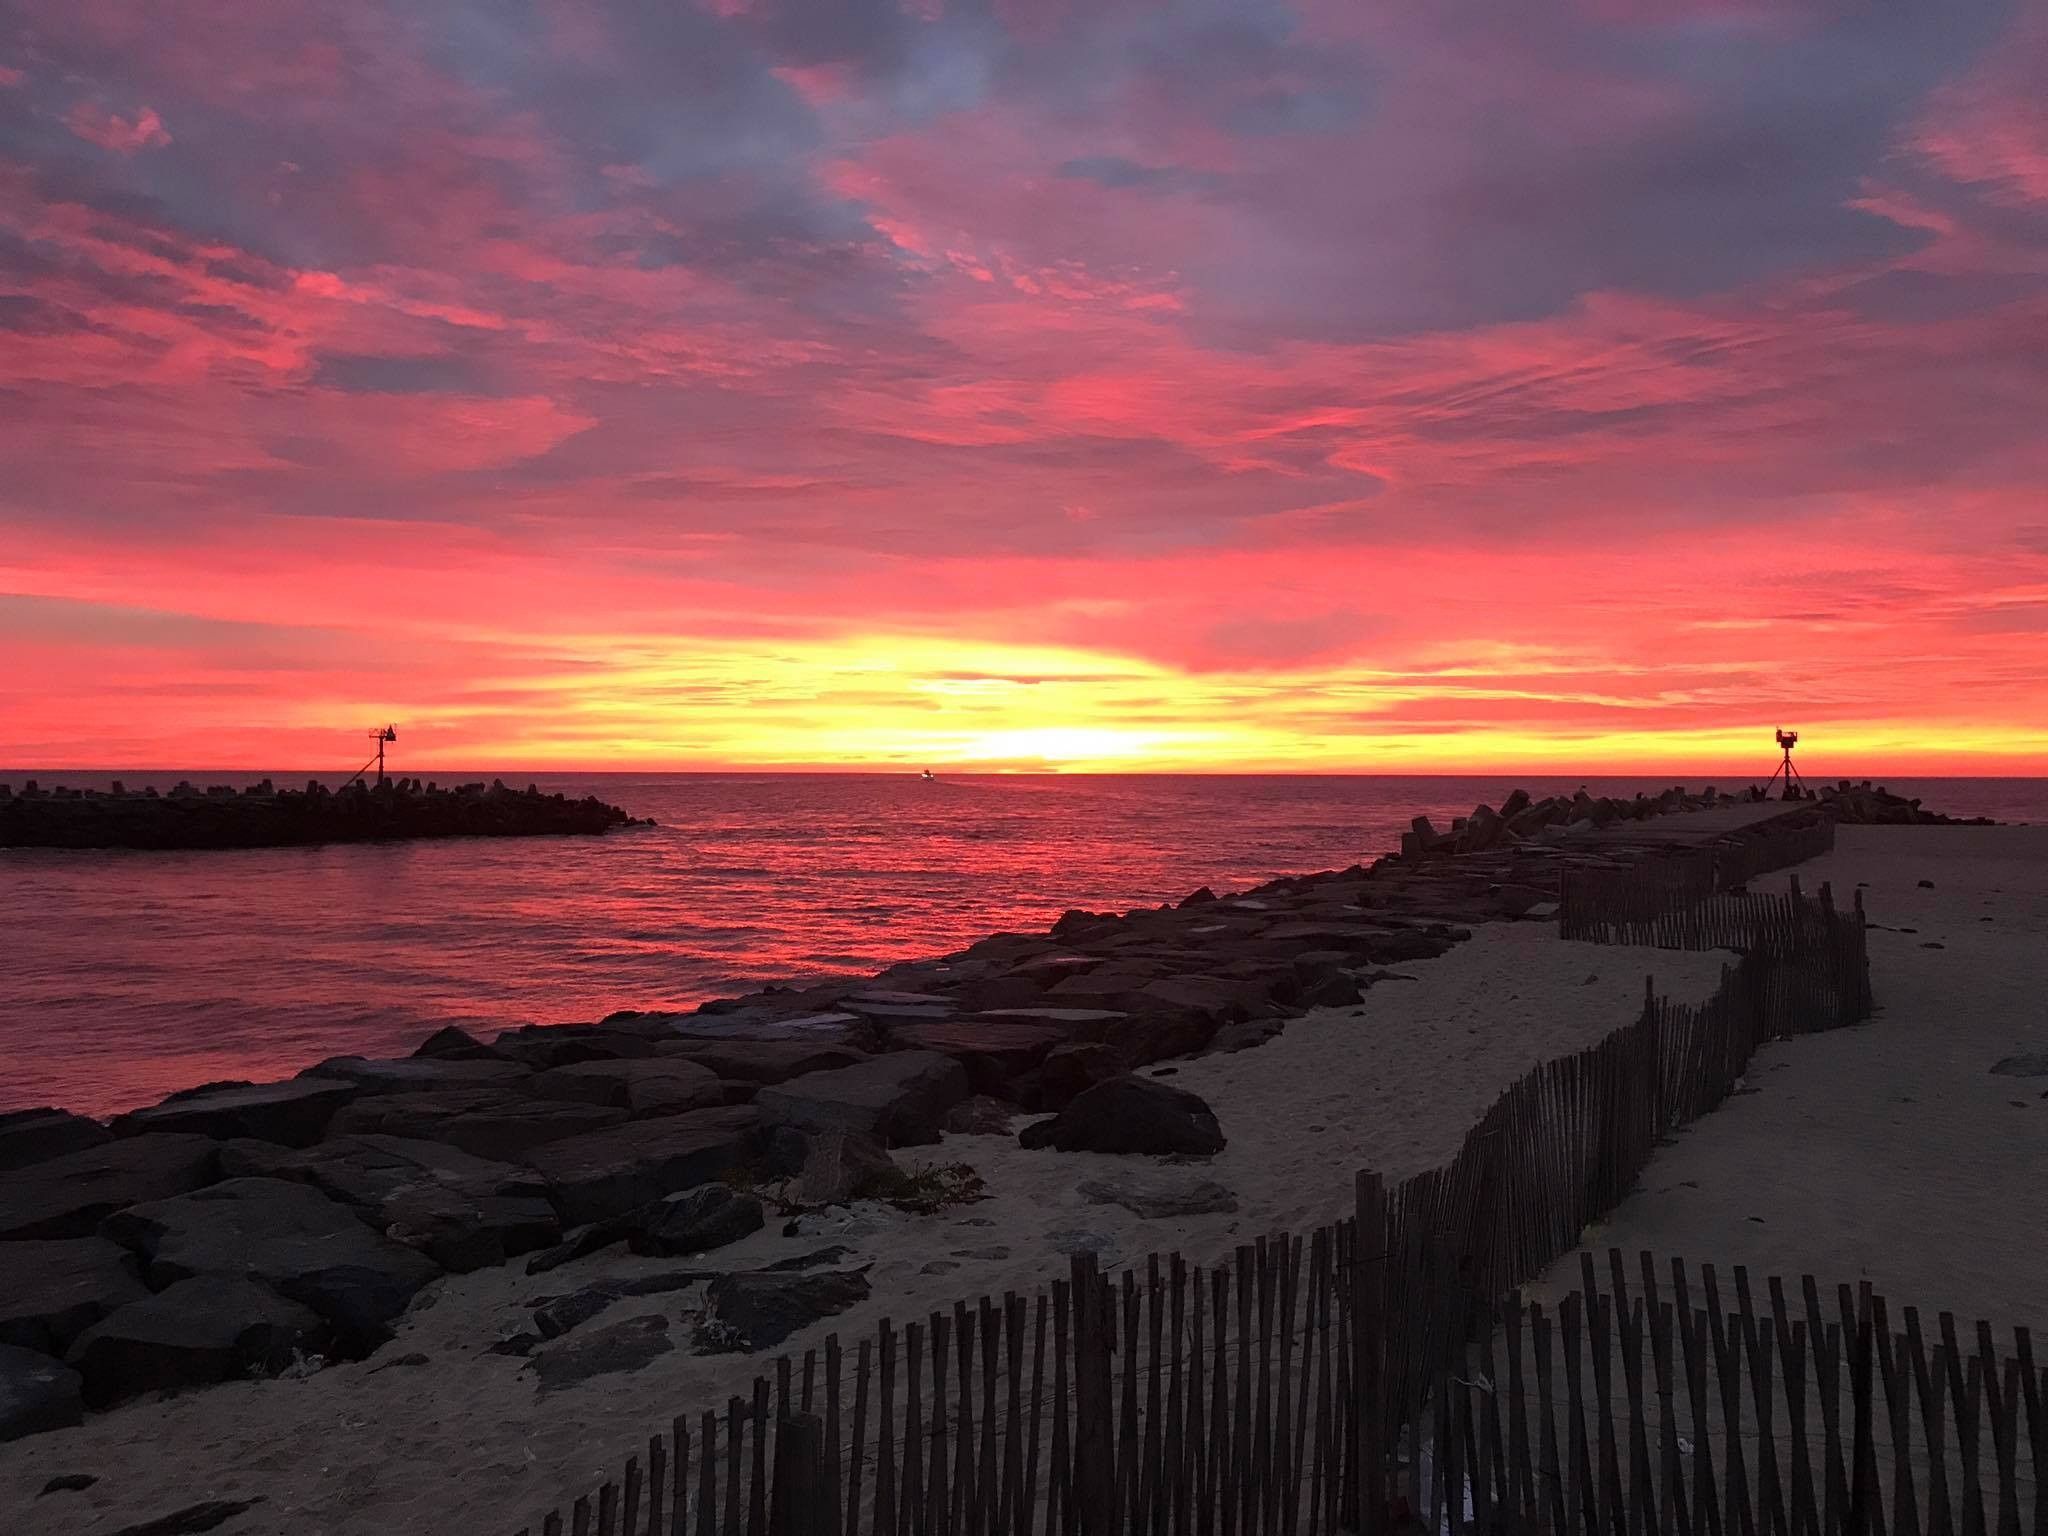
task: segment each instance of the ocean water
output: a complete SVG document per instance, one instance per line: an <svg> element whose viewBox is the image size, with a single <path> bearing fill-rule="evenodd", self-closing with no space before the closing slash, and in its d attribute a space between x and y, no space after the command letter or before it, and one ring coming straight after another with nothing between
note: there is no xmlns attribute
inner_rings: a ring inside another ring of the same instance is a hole
<svg viewBox="0 0 2048 1536"><path fill-rule="evenodd" d="M898 960L943 953L996 930L1041 930L1068 907L1124 908L1351 864L1389 851L1415 814L1446 820L1514 789L1621 794L1664 788L1668 780L1403 777L1157 777L688 774L532 775L543 789L597 795L660 825L596 838L482 839L203 853L0 851L0 1109L47 1103L106 1115L207 1080L281 1077L333 1053L402 1054L446 1022L485 1032L522 1024L588 1021L620 1008L680 1008L770 982L869 972ZM2048 822L2048 779L1894 781L1891 786L1952 814ZM265 774L128 771L125 784L249 783ZM102 785L110 775L13 771L0 781ZM302 785L307 775L271 772L280 784Z"/></svg>

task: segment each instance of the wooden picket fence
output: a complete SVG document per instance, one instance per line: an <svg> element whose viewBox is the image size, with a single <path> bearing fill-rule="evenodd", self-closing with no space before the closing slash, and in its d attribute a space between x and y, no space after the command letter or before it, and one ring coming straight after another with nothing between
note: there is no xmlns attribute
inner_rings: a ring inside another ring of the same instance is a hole
<svg viewBox="0 0 2048 1536"><path fill-rule="evenodd" d="M1758 876L1823 855L1835 846L1836 825L1831 818L1816 812L1804 820L1766 823L1686 851L1658 853L1618 867L1567 868L1561 879L1559 921L1562 938L1692 949L1713 948L1748 949L1767 914L1733 894Z"/></svg>
<svg viewBox="0 0 2048 1536"><path fill-rule="evenodd" d="M1434 1531L1532 1530L1658 1536L1705 1532L1769 1536L1873 1532L1907 1536L2048 1531L2048 1379L2034 1361L2029 1329L2013 1328L2008 1352L1985 1321L1966 1334L1947 1311L1929 1329L1910 1305L1895 1315L1866 1282L1827 1293L1807 1274L1789 1302L1785 1283L1771 1276L1761 1305L1743 1268L1734 1268L1732 1307L1712 1267L1669 1260L1667 1289L1654 1256L1643 1252L1633 1294L1623 1254L1610 1250L1607 1285L1591 1252L1583 1254L1581 1287L1553 1309L1513 1296L1496 1313L1493 1326L1445 1369L1432 1400L1429 1477L1411 1465L1406 1494Z"/></svg>
<svg viewBox="0 0 2048 1536"><path fill-rule="evenodd" d="M1619 1204L1665 1134L1721 1104L1763 1040L1864 1017L1869 1005L1858 921L1794 891L1708 1001L1694 1006L1647 994L1637 1018L1581 1052L1541 1064L1509 1087L1471 1130L1451 1162L1386 1189L1373 1173L1358 1175L1353 1216L1307 1234L1260 1239L1213 1268L1158 1254L1111 1280L1084 1254L1045 1292L974 1299L900 1327L887 1321L848 1351L835 1335L717 1409L678 1417L613 1481L569 1506L571 1536L1221 1536L1312 1536L1390 1531L1401 1502L1422 1509L1424 1465L1443 1461L1452 1488L1464 1416L1495 1413L1502 1398L1464 1396L1496 1333L1540 1340L1542 1314L1495 1305L1576 1245L1587 1224ZM1560 1503L1542 1437L1481 1439L1463 1463L1489 1516L1512 1509L1547 1529L1666 1536L1803 1536L1804 1529L1754 1515L1774 1508L1762 1450L1721 1464L1755 1523L1724 1520L1737 1495L1678 1506L1657 1483L1655 1524L1629 1524L1638 1508L1579 1490ZM1619 1373L1631 1404L1670 1401L1667 1382L1649 1377L1630 1303L1607 1315L1589 1301L1582 1316L1634 1344ZM1511 1365L1504 1402L1551 1403L1556 1379L1540 1359L1530 1372ZM1570 1392L1581 1444L1610 1445L1611 1437ZM1652 1363L1670 1367L1669 1334L1651 1311ZM1917 1422L1941 1445L1940 1398ZM1998 1375L2002 1404L2035 1380ZM1465 1528L1457 1499L1431 1530ZM1595 1364L1602 1409L1616 1372ZM1768 1372L1772 1342L1764 1339L1749 1368ZM565 1530L559 1509L540 1522L542 1536ZM1716 1355L1716 1391L1732 1379ZM1877 1527L1834 1524L1815 1535Z"/></svg>

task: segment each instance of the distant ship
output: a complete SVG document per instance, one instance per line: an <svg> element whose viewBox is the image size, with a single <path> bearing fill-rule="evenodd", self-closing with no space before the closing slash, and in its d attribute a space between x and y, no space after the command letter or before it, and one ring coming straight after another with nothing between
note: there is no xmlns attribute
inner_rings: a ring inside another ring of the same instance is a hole
<svg viewBox="0 0 2048 1536"><path fill-rule="evenodd" d="M921 772L921 778L926 781L935 781L935 776L931 770L927 768Z"/></svg>

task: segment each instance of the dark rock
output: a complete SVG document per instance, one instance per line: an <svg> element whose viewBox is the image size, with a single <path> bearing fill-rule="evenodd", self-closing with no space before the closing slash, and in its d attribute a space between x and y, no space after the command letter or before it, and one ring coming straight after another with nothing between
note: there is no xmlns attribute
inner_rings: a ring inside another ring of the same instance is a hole
<svg viewBox="0 0 2048 1536"><path fill-rule="evenodd" d="M58 1108L32 1108L0 1113L0 1173L14 1170L60 1156L112 1142L114 1133L96 1121Z"/></svg>
<svg viewBox="0 0 2048 1536"><path fill-rule="evenodd" d="M967 1071L953 1058L927 1051L902 1051L832 1071L815 1073L762 1089L754 1104L766 1123L792 1125L807 1132L850 1131L872 1136L886 1145L914 1145L937 1141L945 1112L969 1094Z"/></svg>
<svg viewBox="0 0 2048 1536"><path fill-rule="evenodd" d="M752 1195L740 1194L721 1184L711 1184L670 1196L632 1214L635 1229L629 1240L632 1251L641 1255L682 1256L722 1247L760 1230L765 1218L761 1201Z"/></svg>
<svg viewBox="0 0 2048 1536"><path fill-rule="evenodd" d="M378 1060L354 1056L333 1057L301 1072L300 1079L331 1078L353 1083L366 1094L417 1093L449 1089L507 1087L526 1083L533 1074L519 1062L486 1057L471 1058L417 1057Z"/></svg>
<svg viewBox="0 0 2048 1536"><path fill-rule="evenodd" d="M1299 997L1300 1006L1311 1008L1322 1007L1338 1008L1352 1006L1362 1001L1362 993L1356 981L1342 972L1334 972L1306 986Z"/></svg>
<svg viewBox="0 0 2048 1536"><path fill-rule="evenodd" d="M761 1119L752 1107L721 1107L635 1122L539 1146L525 1160L548 1178L556 1207L566 1224L580 1224L620 1216L674 1192L708 1182L733 1169L745 1166L763 1140Z"/></svg>
<svg viewBox="0 0 2048 1536"><path fill-rule="evenodd" d="M1204 885L1188 895L1178 904L1180 908L1185 909L1211 903L1217 900L1216 893L1209 887Z"/></svg>
<svg viewBox="0 0 2048 1536"><path fill-rule="evenodd" d="M794 1273L758 1271L722 1275L707 1286L707 1316L699 1326L696 1340L699 1353L753 1352L773 1348L812 1323L841 1312L867 1298L871 1290L864 1272Z"/></svg>
<svg viewBox="0 0 2048 1536"><path fill-rule="evenodd" d="M448 1060L505 1060L494 1049L458 1027L450 1025L434 1032L412 1054L417 1058L430 1058Z"/></svg>
<svg viewBox="0 0 2048 1536"><path fill-rule="evenodd" d="M1125 1076L1085 1090L1054 1118L1026 1128L1018 1139L1026 1148L1051 1147L1064 1151L1206 1155L1221 1151L1226 1141L1209 1106L1194 1094L1151 1079Z"/></svg>
<svg viewBox="0 0 2048 1536"><path fill-rule="evenodd" d="M320 1316L261 1284L229 1274L213 1273L173 1283L164 1291L129 1304L83 1333L71 1347L67 1360L83 1377L85 1401L99 1408L141 1392L202 1385L256 1375L271 1376L291 1365L296 1357L323 1353L330 1345L330 1329Z"/></svg>
<svg viewBox="0 0 2048 1536"><path fill-rule="evenodd" d="M157 1105L118 1116L111 1124L116 1136L130 1137L152 1132L195 1134L221 1140L237 1137L250 1137L300 1148L317 1140L337 1111L362 1091L354 1083L323 1078L302 1078L275 1083L210 1086L173 1095Z"/></svg>
<svg viewBox="0 0 2048 1536"><path fill-rule="evenodd" d="M1209 1044L1209 1051L1216 1053L1233 1053L1262 1046L1284 1032L1284 1021L1265 1017L1225 1026L1217 1032Z"/></svg>
<svg viewBox="0 0 2048 1536"><path fill-rule="evenodd" d="M186 1507L172 1513L110 1532L107 1536L198 1536L215 1529L261 1503L261 1497L244 1500L228 1501L209 1501Z"/></svg>
<svg viewBox="0 0 2048 1536"><path fill-rule="evenodd" d="M100 1479L94 1474L61 1474L48 1480L38 1494L39 1497L59 1492L82 1491L92 1486Z"/></svg>
<svg viewBox="0 0 2048 1536"><path fill-rule="evenodd" d="M2001 1059L1989 1069L1992 1074L2022 1077L2032 1077L2048 1075L2048 1052L2017 1055Z"/></svg>
<svg viewBox="0 0 2048 1536"><path fill-rule="evenodd" d="M596 1317L620 1299L672 1293L716 1277L713 1272L696 1270L662 1272L652 1275L602 1280L564 1296L547 1298L534 1306L533 1319L541 1339L553 1339Z"/></svg>
<svg viewBox="0 0 2048 1536"><path fill-rule="evenodd" d="M678 1056L581 1062L550 1069L534 1076L529 1090L539 1097L572 1100L625 1109L635 1117L682 1113L687 1110L717 1107L724 1103L724 1089L715 1073L699 1063Z"/></svg>
<svg viewBox="0 0 2048 1536"><path fill-rule="evenodd" d="M861 1197L864 1193L896 1175L900 1171L883 1146L873 1138L853 1131L823 1131L810 1136L807 1155L797 1180L796 1199L806 1206L838 1204Z"/></svg>
<svg viewBox="0 0 2048 1536"><path fill-rule="evenodd" d="M618 1031L590 1025L560 1025L556 1026L528 1026L498 1034L491 1043L494 1050L537 1071L586 1061L646 1058L656 1054L655 1042L631 1031Z"/></svg>
<svg viewBox="0 0 2048 1536"><path fill-rule="evenodd" d="M644 1314L589 1332L529 1360L543 1394L602 1376L637 1371L673 1349L668 1318L658 1314Z"/></svg>
<svg viewBox="0 0 2048 1536"><path fill-rule="evenodd" d="M123 1140L45 1160L0 1177L0 1240L28 1238L69 1238L90 1236L108 1214L135 1203L181 1194L208 1183L215 1175L218 1145L206 1137L186 1135L153 1135Z"/></svg>
<svg viewBox="0 0 2048 1536"><path fill-rule="evenodd" d="M1935 885L1933 881L1928 879L1922 879L1917 882L1918 888L1927 889L1934 889Z"/></svg>
<svg viewBox="0 0 2048 1536"><path fill-rule="evenodd" d="M377 1135L337 1137L300 1151L254 1142L229 1142L221 1150L224 1177L273 1177L303 1182L354 1208L373 1228L423 1253L451 1272L469 1272L558 1241L561 1227L542 1178L530 1168L477 1158L443 1144Z"/></svg>
<svg viewBox="0 0 2048 1536"><path fill-rule="evenodd" d="M1147 1178L1121 1173L1110 1177L1083 1181L1078 1191L1091 1202L1116 1204L1141 1217L1150 1219L1234 1212L1239 1208L1234 1192L1212 1181Z"/></svg>
<svg viewBox="0 0 2048 1536"><path fill-rule="evenodd" d="M978 1092L997 1092L1012 1079L1035 1068L1049 1051L1071 1039L1071 1033L1057 1024L971 1018L901 1026L892 1033L892 1043L911 1049L931 1051L954 1058L966 1069L971 1087Z"/></svg>
<svg viewBox="0 0 2048 1536"><path fill-rule="evenodd" d="M60 1357L79 1333L113 1311L149 1294L136 1276L132 1256L116 1245L94 1237L63 1240L31 1240L0 1244L0 1342Z"/></svg>
<svg viewBox="0 0 2048 1536"><path fill-rule="evenodd" d="M442 1090L427 1093L371 1097L348 1105L337 1114L329 1128L329 1136L382 1134L405 1139L441 1142L481 1158L517 1162L535 1148L562 1139L589 1134L626 1122L628 1111L574 1101L532 1098L512 1088Z"/></svg>
<svg viewBox="0 0 2048 1536"><path fill-rule="evenodd" d="M801 1271L839 1262L852 1254L854 1250L844 1245L831 1245L825 1248L779 1260L764 1267L769 1272Z"/></svg>
<svg viewBox="0 0 2048 1536"><path fill-rule="evenodd" d="M419 1253L369 1230L350 1209L310 1186L279 1179L243 1177L175 1198L134 1206L107 1219L104 1235L143 1255L151 1283L163 1287L198 1276L254 1278L330 1321L343 1350L365 1352L388 1337L390 1322L402 1313L417 1290L439 1276L438 1268Z"/></svg>
<svg viewBox="0 0 2048 1536"><path fill-rule="evenodd" d="M663 1057L677 1057L696 1062L721 1079L763 1084L779 1083L804 1074L854 1065L867 1059L867 1053L845 1045L797 1040L713 1040L687 1038L664 1043L657 1048Z"/></svg>
<svg viewBox="0 0 2048 1536"><path fill-rule="evenodd" d="M80 1424L84 1416L79 1374L49 1355L8 1344L0 1344L0 1443L34 1434Z"/></svg>
<svg viewBox="0 0 2048 1536"><path fill-rule="evenodd" d="M1020 1101L1035 1109L1053 1111L1063 1108L1085 1089L1123 1074L1126 1065L1115 1047L1097 1042L1077 1042L1058 1047L1051 1051L1031 1079L1018 1085Z"/></svg>
<svg viewBox="0 0 2048 1536"><path fill-rule="evenodd" d="M998 1098L978 1094L956 1105L947 1113L943 1129L950 1135L1006 1135L1010 1134L1011 1122L1020 1111L1018 1105Z"/></svg>

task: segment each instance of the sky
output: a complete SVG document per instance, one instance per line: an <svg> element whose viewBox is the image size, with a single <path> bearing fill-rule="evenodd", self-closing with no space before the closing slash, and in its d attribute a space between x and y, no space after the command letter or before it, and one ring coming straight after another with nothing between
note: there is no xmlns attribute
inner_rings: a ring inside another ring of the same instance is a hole
<svg viewBox="0 0 2048 1536"><path fill-rule="evenodd" d="M51 766L356 766L368 727L399 725L398 766L932 766L1388 772L1772 767L1774 726L1798 726L1809 773L2048 771L2048 0L1544 0L612 0L68 0L0 3L0 761Z"/></svg>

